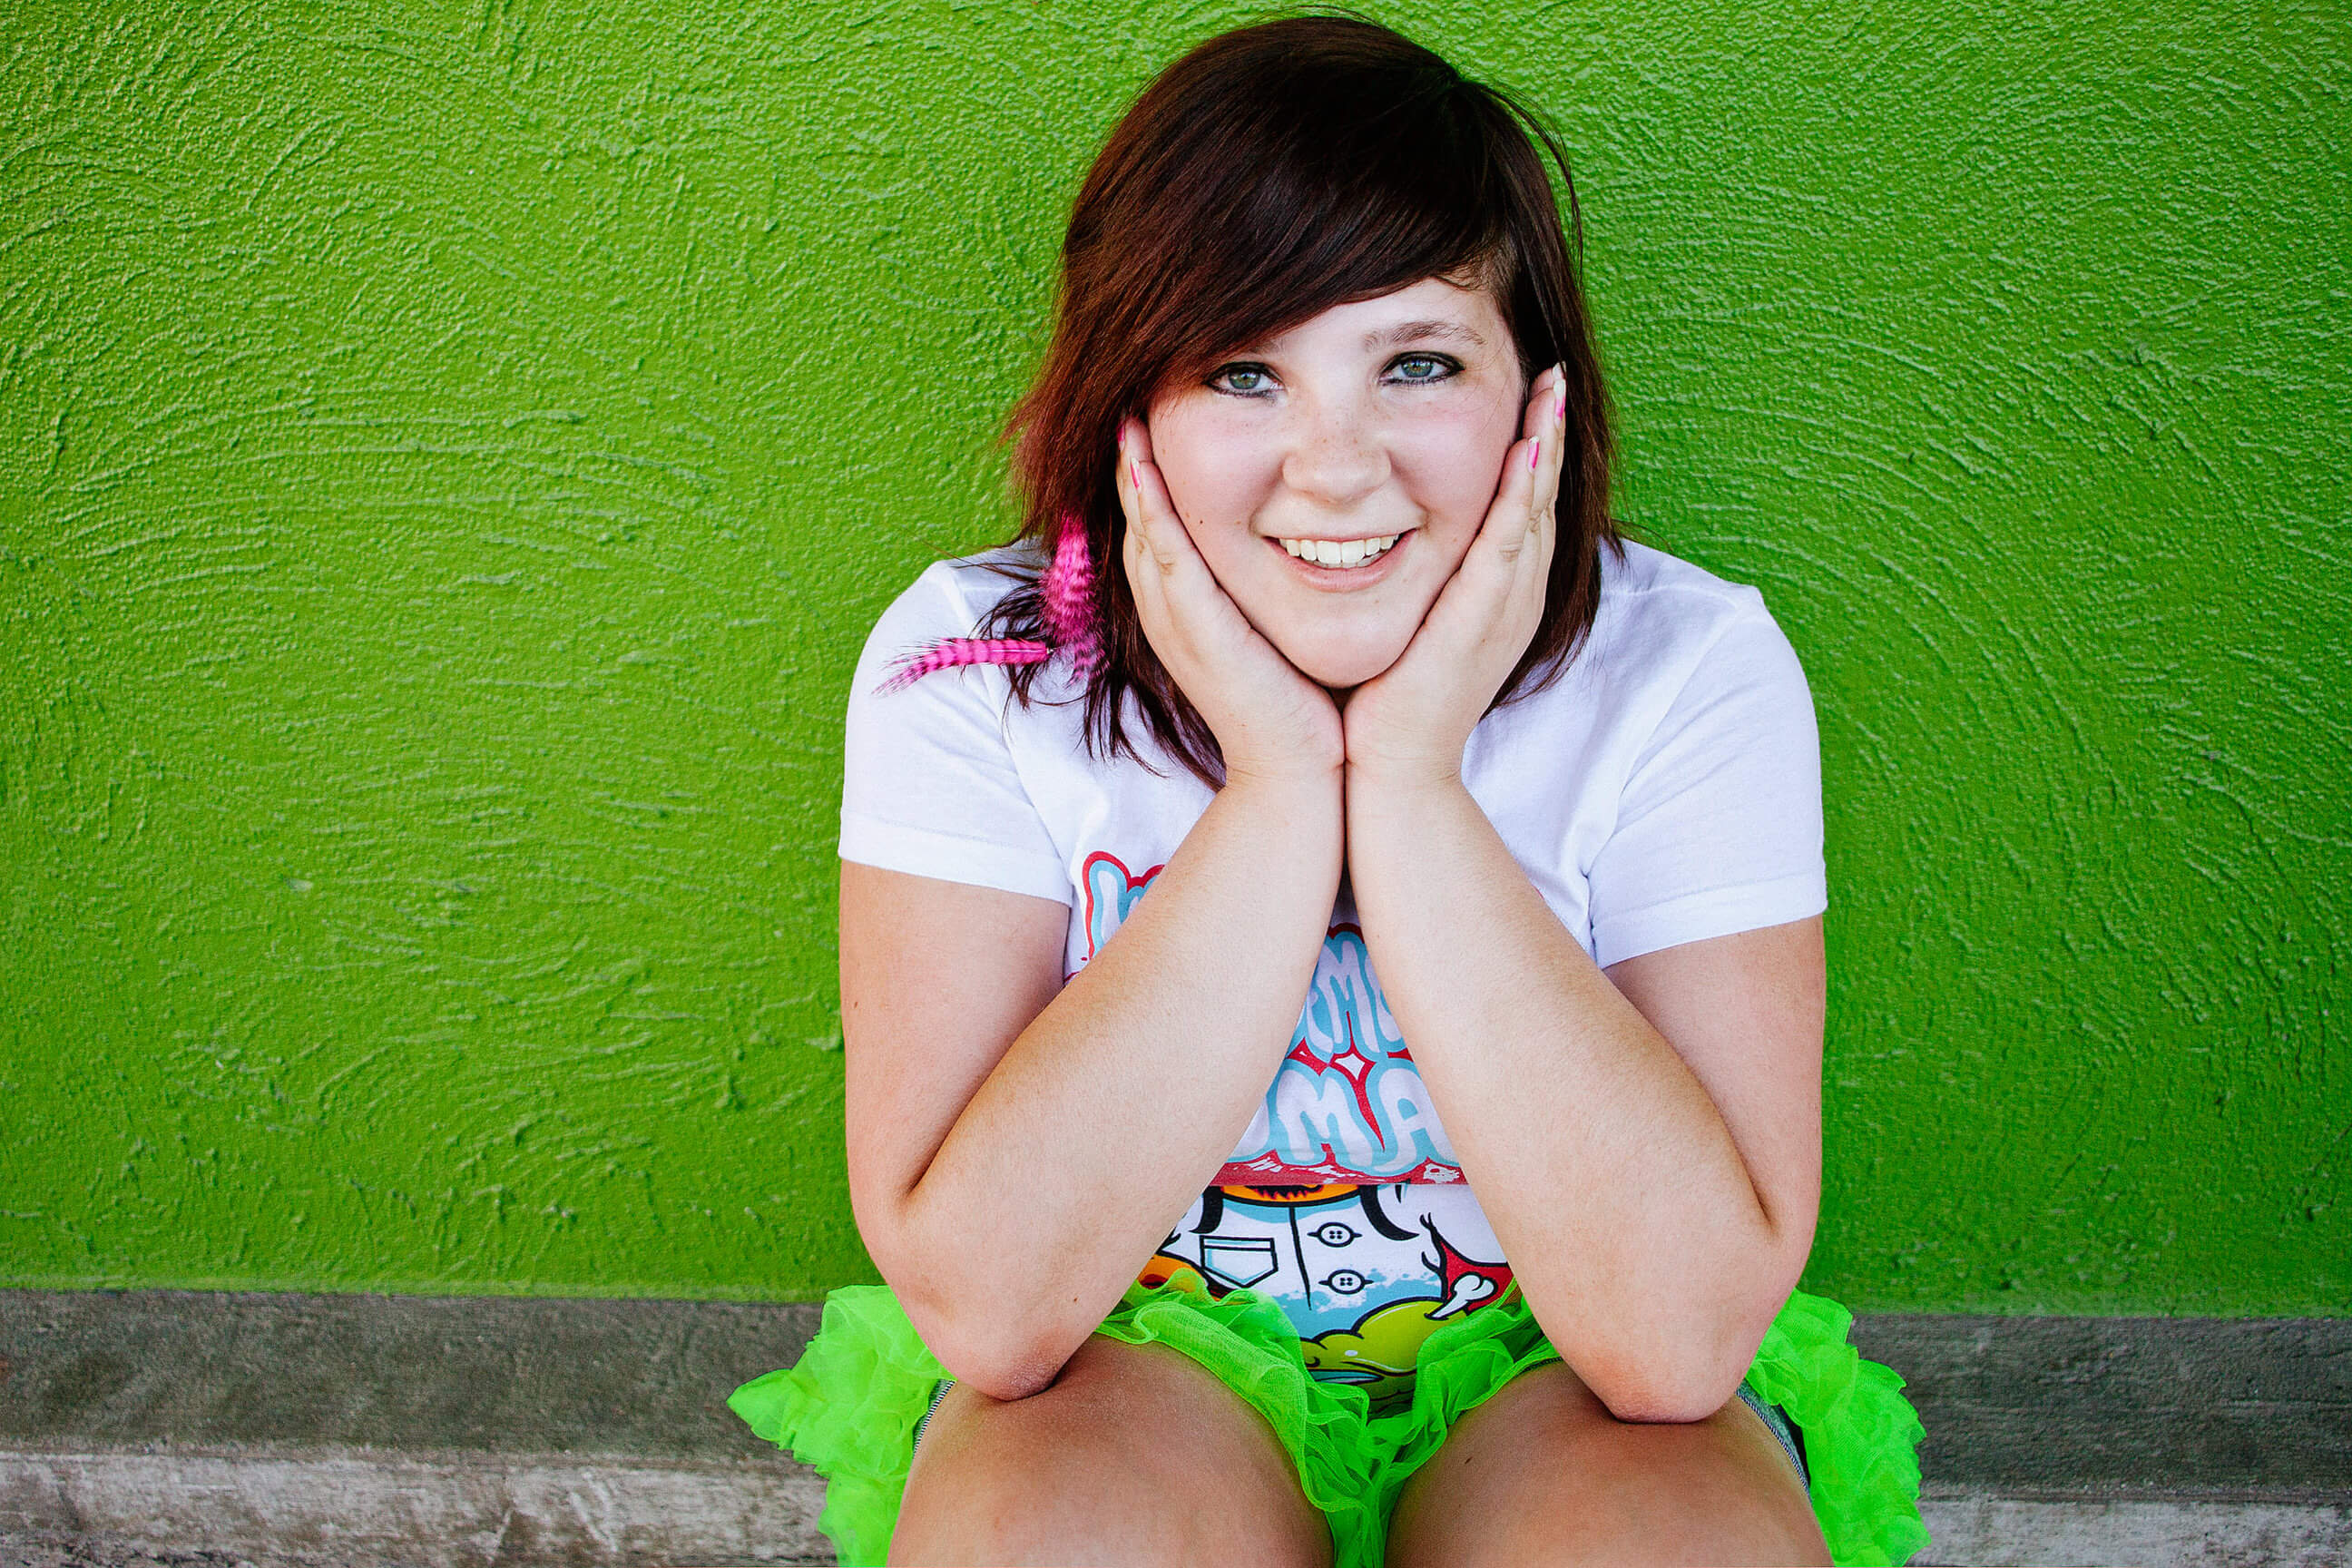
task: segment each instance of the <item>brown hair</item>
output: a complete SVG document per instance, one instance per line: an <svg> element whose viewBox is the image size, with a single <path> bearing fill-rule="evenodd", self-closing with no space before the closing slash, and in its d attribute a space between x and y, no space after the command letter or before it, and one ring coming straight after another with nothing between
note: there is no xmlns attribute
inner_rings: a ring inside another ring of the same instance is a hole
<svg viewBox="0 0 2352 1568"><path fill-rule="evenodd" d="M1538 143L1559 168L1580 248L1580 221L1565 152L1537 112L1507 92L1468 79L1436 54L1381 26L1344 13L1293 16L1213 37L1164 69L1129 109L1092 165L1074 205L1064 243L1056 325L1039 373L1004 426L1025 513L1018 535L1052 554L1066 527L1080 527L1091 559L1097 653L1085 690L1087 738L1095 755L1141 757L1127 731L1127 699L1154 741L1213 788L1223 774L1215 738L1147 644L1119 560L1124 518L1115 492L1115 431L1170 380L1205 375L1227 356L1339 305L1377 297L1434 276L1488 289L1511 330L1523 375L1563 365L1568 440L1556 506L1559 530L1541 623L1493 706L1528 695L1559 678L1598 609L1601 544L1623 552L1607 506L1612 441L1605 395L1579 279ZM1035 639L1048 632L1042 587L1033 580L1003 597L974 635ZM1038 664L1010 669L1017 700L1027 703Z"/></svg>

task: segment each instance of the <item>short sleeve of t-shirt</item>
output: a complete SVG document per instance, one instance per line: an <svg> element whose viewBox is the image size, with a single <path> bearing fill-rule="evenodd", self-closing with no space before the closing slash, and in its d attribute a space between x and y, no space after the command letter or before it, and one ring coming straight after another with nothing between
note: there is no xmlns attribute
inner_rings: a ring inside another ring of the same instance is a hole
<svg viewBox="0 0 2352 1568"><path fill-rule="evenodd" d="M931 566L883 613L865 646L846 708L840 858L887 869L1021 892L1069 904L1073 895L1064 861L1022 781L1006 732L1009 679L1001 668L983 665L939 671L891 692L878 691L897 658L942 637L970 636L981 606L966 603L956 562ZM986 581L1010 588L1008 581L986 573Z"/></svg>
<svg viewBox="0 0 2352 1568"><path fill-rule="evenodd" d="M1602 966L1661 948L1801 919L1827 908L1818 731L1809 687L1794 650L1752 589L1702 652L1637 756L1625 784L1615 826L1593 859L1589 882L1596 963Z"/></svg>

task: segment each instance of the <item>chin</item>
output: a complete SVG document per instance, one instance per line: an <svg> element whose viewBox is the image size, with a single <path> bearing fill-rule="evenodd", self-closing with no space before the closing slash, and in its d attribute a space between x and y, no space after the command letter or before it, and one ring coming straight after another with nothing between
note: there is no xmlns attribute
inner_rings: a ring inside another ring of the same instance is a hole
<svg viewBox="0 0 2352 1568"><path fill-rule="evenodd" d="M1392 665L1402 651L1403 642L1391 646L1366 647L1360 644L1350 647L1282 648L1286 656L1307 678L1327 688L1337 689L1351 689L1375 678Z"/></svg>

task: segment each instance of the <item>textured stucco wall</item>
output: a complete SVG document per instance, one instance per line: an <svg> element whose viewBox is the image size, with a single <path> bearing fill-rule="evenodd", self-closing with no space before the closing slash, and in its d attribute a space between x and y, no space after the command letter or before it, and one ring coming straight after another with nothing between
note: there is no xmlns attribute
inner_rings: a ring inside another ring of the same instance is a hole
<svg viewBox="0 0 2352 1568"><path fill-rule="evenodd" d="M843 683L869 619L925 560L996 540L1005 517L988 433L1036 349L1062 203L1125 99L1181 45L1250 13L1225 5L299 4L35 4L0 9L0 1282L794 1297L866 1277L841 1180L830 852ZM2347 968L2352 958L2351 538L2351 26L2331 5L1638 4L1396 5L1379 12L1555 110L1579 158L1595 304L1624 420L1623 512L1656 543L1762 588L1808 664L1823 722L1832 885L1827 1198L1810 1286L1874 1308L2346 1313L2352 1279Z"/></svg>

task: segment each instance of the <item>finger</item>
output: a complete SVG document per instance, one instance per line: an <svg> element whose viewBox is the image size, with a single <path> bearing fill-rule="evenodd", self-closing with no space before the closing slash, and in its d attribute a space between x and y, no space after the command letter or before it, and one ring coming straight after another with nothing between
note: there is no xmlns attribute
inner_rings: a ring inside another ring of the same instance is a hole
<svg viewBox="0 0 2352 1568"><path fill-rule="evenodd" d="M1118 427L1114 462L1115 489L1127 525L1122 536L1122 544L1130 549L1142 546L1145 523L1139 512L1139 491L1133 481L1133 474L1129 453L1136 439L1139 422L1129 418L1122 418Z"/></svg>
<svg viewBox="0 0 2352 1568"><path fill-rule="evenodd" d="M1123 421L1119 479L1122 502L1128 511L1129 536L1146 549L1163 570L1173 568L1192 552L1190 539L1175 514L1172 500L1153 460L1149 427L1139 418Z"/></svg>
<svg viewBox="0 0 2352 1568"><path fill-rule="evenodd" d="M1120 542L1121 563L1148 636L1164 623L1165 605L1164 572L1159 569L1150 541L1150 527L1128 453L1135 443L1137 420L1121 420L1114 460L1115 490L1126 524Z"/></svg>
<svg viewBox="0 0 2352 1568"><path fill-rule="evenodd" d="M1530 430L1507 451L1502 477L1488 515L1482 526L1478 541L1485 552L1507 565L1513 563L1528 540L1528 522L1540 486L1545 446L1557 446L1557 441L1548 442L1540 427ZM1530 420L1539 395L1530 398Z"/></svg>
<svg viewBox="0 0 2352 1568"><path fill-rule="evenodd" d="M1155 542L1155 520L1140 480L1140 467L1132 454L1148 448L1148 436L1138 420L1123 420L1116 462L1115 486L1127 525L1122 541L1121 558L1146 626L1159 625L1166 614L1169 565L1164 543Z"/></svg>
<svg viewBox="0 0 2352 1568"><path fill-rule="evenodd" d="M1549 385L1541 387L1537 395L1540 406L1532 412L1542 425L1542 448L1538 466L1538 485L1530 520L1530 529L1544 530L1553 526L1560 478L1567 454L1565 376L1563 367L1556 364L1549 374Z"/></svg>
<svg viewBox="0 0 2352 1568"><path fill-rule="evenodd" d="M1549 426L1549 409L1565 380L1560 367L1556 364L1540 373L1530 384L1523 407L1521 432L1524 438L1535 438L1543 435Z"/></svg>
<svg viewBox="0 0 2352 1568"><path fill-rule="evenodd" d="M1522 413L1522 438L1507 449L1497 490L1477 536L1455 576L1464 579L1465 601L1485 606L1473 612L1488 629L1499 631L1502 621L1518 619L1533 581L1538 593L1549 570L1549 539L1538 525L1536 513L1549 477L1547 469L1556 473L1559 439L1556 409L1562 378L1556 369L1546 369L1530 387Z"/></svg>
<svg viewBox="0 0 2352 1568"><path fill-rule="evenodd" d="M1565 451L1564 406L1565 376L1561 366L1554 365L1539 374L1530 387L1522 416L1523 439L1515 445L1506 466L1514 465L1526 470L1527 483L1496 500L1520 539L1511 542L1498 517L1496 549L1515 560L1548 526Z"/></svg>
<svg viewBox="0 0 2352 1568"><path fill-rule="evenodd" d="M1137 595L1139 610L1147 620L1189 639L1203 626L1219 624L1227 616L1237 617L1176 511L1163 479L1152 459L1149 431L1139 419L1124 423L1118 480L1122 504L1129 522L1126 564Z"/></svg>
<svg viewBox="0 0 2352 1568"><path fill-rule="evenodd" d="M1538 378L1529 401L1528 418L1535 426L1537 448L1528 500L1522 529L1523 545L1514 559L1514 577L1509 597L1529 613L1538 614L1548 589L1551 562L1557 541L1557 503L1568 445L1565 416L1566 392L1564 368L1557 364Z"/></svg>

